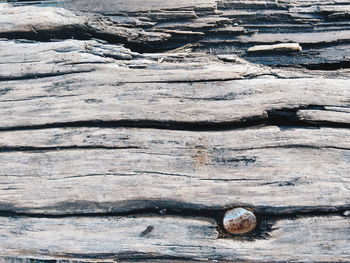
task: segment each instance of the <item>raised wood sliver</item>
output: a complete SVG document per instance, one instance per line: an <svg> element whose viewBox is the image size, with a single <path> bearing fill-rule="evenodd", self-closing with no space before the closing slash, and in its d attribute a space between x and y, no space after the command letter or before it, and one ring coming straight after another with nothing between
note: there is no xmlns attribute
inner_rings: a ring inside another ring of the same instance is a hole
<svg viewBox="0 0 350 263"><path fill-rule="evenodd" d="M0 4L0 202L0 261L28 263L34 259L49 260L72 260L100 262L213 262L350 262L350 86L348 63L349 21L348 0L336 1L218 1L204 0L182 1L68 1L7 1ZM257 229L245 235L230 235L222 227L224 212L234 207L243 207L254 212L257 218ZM249 47L298 42L303 50L275 50L267 48L262 52L248 52Z"/></svg>

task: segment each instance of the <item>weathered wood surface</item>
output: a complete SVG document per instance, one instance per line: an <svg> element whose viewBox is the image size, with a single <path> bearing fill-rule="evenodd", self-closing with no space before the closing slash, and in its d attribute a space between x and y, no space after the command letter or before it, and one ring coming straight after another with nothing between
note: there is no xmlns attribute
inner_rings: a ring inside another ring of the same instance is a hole
<svg viewBox="0 0 350 263"><path fill-rule="evenodd" d="M272 229L266 239L258 239L253 242L220 238L215 221L198 218L174 217L167 216L161 217L140 216L135 218L131 217L69 218L62 219L30 218L1 218L0 222L2 238L0 253L21 256L24 252L35 258L73 258L78 259L88 257L107 259L138 259L142 258L169 259L183 258L190 259L205 259L220 260L234 257L238 261L255 261L259 262L276 261L283 257L285 261L301 262L313 262L316 254L319 262L336 261L334 262L348 261L350 257L347 247L343 245L349 241L350 229L350 220L339 216L323 217L324 216L302 218L294 220L284 219L274 223L270 222Z"/></svg>
<svg viewBox="0 0 350 263"><path fill-rule="evenodd" d="M1 128L20 127L24 126L85 121L137 121L141 120L159 122L239 122L269 118L269 113L278 110L293 110L297 112L291 118L299 119L298 111L304 108L321 108L313 112L312 120L332 122L332 117L328 113L324 121L322 116L327 109L321 110L325 106L348 108L350 95L349 80L341 76L336 79L329 77L308 75L304 72L295 72L288 76L288 72L261 67L247 63L230 64L219 61L210 62L209 58L196 62L197 57L182 55L178 63L168 62L158 62L146 55L138 55L118 46L104 45L100 42L69 40L69 41L49 43L20 43L0 41L0 55L4 58L1 67L0 78L4 80L1 86L0 106L3 117L0 121ZM16 61L17 50L27 59ZM308 114L301 114L299 118L308 121ZM337 113L333 122L339 122ZM345 109L342 115L347 116ZM164 60L168 58L165 53Z"/></svg>
<svg viewBox="0 0 350 263"><path fill-rule="evenodd" d="M0 154L0 173L3 174L0 196L2 210L25 213L60 214L89 213L128 212L145 209L156 210L158 206L172 210L218 210L241 205L254 208L259 213L268 213L272 214L302 212L313 210L334 211L350 208L350 189L349 164L350 134L349 129L305 129L301 128L282 131L277 127L219 132L168 131L149 129L108 129L94 128L58 129L6 132L2 133L0 144L3 150Z"/></svg>
<svg viewBox="0 0 350 263"><path fill-rule="evenodd" d="M20 1L20 6L15 8L3 3L0 9L1 17L7 17L4 21L0 20L0 35L17 38L22 34L34 39L46 39L71 36L85 38L91 36L114 42L122 42L135 50L146 51L165 50L189 43L196 45L198 50L203 50L221 54L237 54L251 61L271 65L299 65L315 69L325 67L331 69L349 67L349 42L350 38L349 5L349 0L339 1L334 0L320 1L263 0L255 1L244 0L240 1L233 0L171 1L150 0L146 1L123 1L105 0L101 1L85 0L75 1L64 0L60 1L39 1L33 6L23 6L27 1ZM290 54L278 54L271 52L260 54L249 54L246 50L250 47L257 44L271 44L289 41L302 43L303 51ZM85 12L73 14L80 11Z"/></svg>
<svg viewBox="0 0 350 263"><path fill-rule="evenodd" d="M6 1L0 3L0 215L0 262L29 262L33 259L98 261L187 262L194 260L264 262L350 262L350 222L346 211L350 210L350 84L349 57L350 21L348 0L213 1L209 0L173 1L63 0L59 1ZM224 210L238 205L252 209L258 217L258 228L246 236L231 236L224 232L221 223ZM249 47L298 42L303 50L278 52L271 47L262 52L248 52Z"/></svg>

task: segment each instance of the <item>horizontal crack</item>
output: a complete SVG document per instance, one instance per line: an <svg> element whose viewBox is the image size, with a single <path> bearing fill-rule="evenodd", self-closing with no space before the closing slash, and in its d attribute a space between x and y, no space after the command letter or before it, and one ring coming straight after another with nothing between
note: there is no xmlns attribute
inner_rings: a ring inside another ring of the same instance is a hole
<svg viewBox="0 0 350 263"><path fill-rule="evenodd" d="M266 115L259 115L235 121L211 122L200 121L196 122L176 121L139 120L120 120L112 121L94 120L84 121L66 122L32 125L24 126L0 127L0 131L36 130L40 129L61 128L97 127L98 128L145 128L171 130L196 131L219 131L239 129L250 128L258 126L277 126L282 128L295 127L317 127L350 128L350 123L342 123L327 121L316 121L300 120L297 115L298 110L309 109L326 110L321 106L304 106L295 108L283 109L268 110Z"/></svg>
<svg viewBox="0 0 350 263"><path fill-rule="evenodd" d="M279 219L295 217L299 217L336 215L340 215L350 209L350 204L339 206L289 206L283 207L261 206L254 206L240 203L222 206L209 206L167 199L148 199L146 200L132 200L119 202L103 203L82 201L68 202L64 202L55 204L51 207L41 207L40 210L49 209L56 206L58 212L62 208L63 213L51 213L19 212L24 209L10 206L12 205L0 204L0 217L22 217L45 218L61 218L84 217L101 217L149 215L160 216L179 216L194 217L221 218L228 208L241 207L254 211L257 217L266 218L274 218ZM67 212L67 207L73 206L90 207L98 205L121 207L120 211L101 212L91 213L92 212L71 213Z"/></svg>
<svg viewBox="0 0 350 263"><path fill-rule="evenodd" d="M338 70L343 69L350 68L350 60L346 60L348 61L331 62L327 63L323 63L303 64L301 66L309 70L330 70L328 71L334 70Z"/></svg>
<svg viewBox="0 0 350 263"><path fill-rule="evenodd" d="M256 207L240 205L233 205L230 207L203 207L193 204L182 203L174 201L164 200L135 200L129 202L139 202L146 205L142 208L130 211L115 213L117 212L103 213L85 213L63 214L33 213L22 213L0 210L0 217L14 217L19 218L23 217L36 218L50 218L54 219L71 218L125 217L137 217L148 216L163 217L170 216L181 217L206 218L215 220L219 234L219 238L231 239L241 241L253 241L259 239L267 239L271 236L269 234L273 229L273 225L279 220L291 220L299 218L312 217L339 216L344 216L345 211L350 210L350 204L346 206L332 207ZM225 212L229 209L235 207L244 207L254 212L257 218L258 224L255 230L245 235L231 235L224 231L222 222Z"/></svg>
<svg viewBox="0 0 350 263"><path fill-rule="evenodd" d="M3 152L15 152L22 151L20 152L26 151L30 151L34 152L38 151L42 152L45 151L49 151L70 150L85 150L90 149L94 150L99 149L111 150L120 149L141 149L138 147L115 147L111 146L93 145L84 145L80 146L76 145L77 146L74 145L70 146L64 146L44 147L25 146L15 147L0 147L0 153Z"/></svg>
<svg viewBox="0 0 350 263"><path fill-rule="evenodd" d="M25 126L7 127L0 128L0 132L3 131L31 130L45 129L56 128L69 128L87 127L110 128L149 128L171 130L203 131L227 130L231 129L248 127L265 124L266 119L257 117L237 122L189 122L167 121L138 120L105 121L95 120L89 121L85 121L67 122Z"/></svg>
<svg viewBox="0 0 350 263"><path fill-rule="evenodd" d="M6 76L0 76L0 82L3 81L7 81L24 80L37 79L53 77L66 75L84 73L91 72L94 70L88 69L86 70L81 70L65 72L60 72L52 73L54 72L48 73L43 73L27 74L19 76L12 76L14 77Z"/></svg>
<svg viewBox="0 0 350 263"><path fill-rule="evenodd" d="M345 211L350 210L350 204L335 206L288 206L284 207L264 206L254 206L240 202L223 205L204 206L206 205L178 201L174 199L158 199L136 200L132 200L115 202L79 201L63 202L55 203L50 206L36 208L41 212L36 213L34 208L29 210L33 212L25 212L29 209L25 207L22 208L13 206L12 204L0 203L0 217L19 217L42 218L73 218L77 217L82 218L115 217L134 217L151 216L160 217L167 216L182 217L205 218L214 220L219 233L219 238L226 238L241 241L245 241L249 242L259 239L268 239L276 221L284 219L291 219L303 217L328 216L341 216ZM258 225L256 229L250 233L245 235L233 236L228 234L223 230L222 221L225 211L235 207L244 207L253 211L257 217ZM92 211L106 211L104 212L90 212ZM41 211L55 211L53 212L43 212ZM86 212L75 212L77 211L88 211Z"/></svg>

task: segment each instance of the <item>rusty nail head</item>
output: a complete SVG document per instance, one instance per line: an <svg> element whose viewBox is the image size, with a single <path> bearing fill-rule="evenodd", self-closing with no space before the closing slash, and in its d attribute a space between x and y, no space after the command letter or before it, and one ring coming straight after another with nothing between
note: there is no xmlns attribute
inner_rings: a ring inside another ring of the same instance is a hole
<svg viewBox="0 0 350 263"><path fill-rule="evenodd" d="M243 208L233 208L235 209L228 210L225 214L223 220L223 224L224 228L228 233L233 234L243 234L247 233L251 231L255 228L257 224L257 220L256 217L253 212Z"/></svg>

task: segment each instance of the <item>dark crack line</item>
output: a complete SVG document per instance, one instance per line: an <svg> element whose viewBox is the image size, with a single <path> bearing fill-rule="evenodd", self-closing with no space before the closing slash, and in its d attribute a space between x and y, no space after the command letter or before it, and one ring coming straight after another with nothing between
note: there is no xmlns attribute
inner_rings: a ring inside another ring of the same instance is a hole
<svg viewBox="0 0 350 263"><path fill-rule="evenodd" d="M162 216L195 217L214 218L221 217L226 211L228 209L236 207L245 207L253 211L257 217L264 218L268 218L281 219L298 217L331 216L339 216L350 209L350 204L342 206L324 207L273 207L267 207L259 206L255 207L237 204L227 208L217 207L203 207L198 205L168 200L139 200L140 202L145 203L149 201L150 205L140 209L135 209L128 211L118 212L76 213L67 213L63 214L55 213L32 213L18 212L7 210L0 210L0 217L14 217L45 218L68 218L83 217L87 218L104 217L143 216L147 216L151 215L157 217ZM132 202L137 202L137 200L133 200Z"/></svg>
<svg viewBox="0 0 350 263"><path fill-rule="evenodd" d="M145 216L162 217L194 218L201 219L211 219L217 223L212 226L217 228L219 234L218 239L231 239L235 240L252 242L258 239L267 239L270 237L269 233L274 230L273 225L280 220L291 220L310 217L319 217L344 216L345 211L350 210L350 205L335 207L249 207L241 205L234 205L231 207L224 207L202 208L195 205L188 204L176 202L170 202L167 200L160 200L157 202L150 200L150 206L145 206L141 209L135 209L131 211L115 213L111 212L107 213L85 213L63 214L33 213L22 213L0 210L0 217L23 218L37 218L52 219L79 218L134 217L141 217ZM245 207L255 212L257 218L258 224L255 230L245 235L231 235L224 231L222 224L222 220L226 210L234 207ZM143 204L148 200L142 200Z"/></svg>
<svg viewBox="0 0 350 263"><path fill-rule="evenodd" d="M88 212L67 212L66 208L72 205L89 206L98 204L81 201L56 203L53 206L37 208L40 210L50 210L55 207L59 208L63 208L64 213L50 213L20 212L28 209L26 208L17 208L10 205L0 204L0 217L22 217L45 218L61 218L84 217L101 217L142 216L146 215L161 216L175 216L216 218L223 216L227 209L238 207L244 207L253 211L258 217L265 218L270 218L283 219L283 218L316 216L339 215L350 209L350 204L334 206L287 206L283 207L263 206L256 206L240 203L222 206L208 206L192 203L179 201L175 199L135 199L121 202L101 203L99 204L102 209L103 206L107 207L112 206L112 210L107 208L106 212L98 212L94 213ZM113 211L113 207L121 207L120 211Z"/></svg>
<svg viewBox="0 0 350 263"><path fill-rule="evenodd" d="M151 200L130 200L121 204L115 203L106 204L106 208L112 206L119 206L128 207L128 210L119 212L109 211L111 212L88 213L80 212L82 213L72 212L70 215L65 208L64 213L35 213L17 212L24 208L16 208L9 206L3 205L0 211L0 217L21 218L37 218L52 219L77 218L90 218L135 217L162 217L193 218L205 220L206 219L214 220L217 223L212 225L217 228L219 232L219 238L232 238L233 240L252 241L259 239L269 239L269 234L273 229L274 223L279 220L291 220L299 218L314 217L345 216L344 212L350 210L350 204L342 206L309 207L275 207L259 206L255 207L242 204L232 204L229 206L218 206L208 207L196 204L180 202L175 200L153 199ZM244 236L233 236L228 234L223 230L222 221L224 215L227 210L236 207L244 207L253 211L257 217L258 225L254 231ZM66 203L61 203L55 204L51 207L69 206L71 205L75 206L81 204L78 202ZM130 208L130 206L138 206L139 208ZM45 206L37 209L45 210ZM104 205L96 203L94 206Z"/></svg>
<svg viewBox="0 0 350 263"><path fill-rule="evenodd" d="M188 122L166 121L140 120L132 120L110 121L93 120L89 121L66 122L36 125L24 126L8 127L4 127L0 128L0 132L3 131L36 130L42 129L61 128L76 128L85 127L108 128L145 128L156 129L173 130L196 131L203 131L228 130L233 129L250 127L265 124L266 119L260 117L256 117L249 120L236 122Z"/></svg>
<svg viewBox="0 0 350 263"><path fill-rule="evenodd" d="M47 152L51 151L72 150L96 150L100 149L107 150L111 150L140 149L140 147L131 147L133 146L127 147L115 147L111 146L95 145L81 145L83 146L75 145L71 146L62 146L42 147L27 146L13 147L0 147L0 153L13 152Z"/></svg>
<svg viewBox="0 0 350 263"><path fill-rule="evenodd" d="M89 69L85 70L81 70L66 72L46 73L24 74L26 75L16 76L11 77L9 76L0 76L0 82L3 81L10 81L25 80L40 79L54 77L66 75L70 75L74 74L85 73L93 72L95 70Z"/></svg>
<svg viewBox="0 0 350 263"><path fill-rule="evenodd" d="M64 122L23 126L0 127L0 131L9 131L32 130L59 128L79 128L83 127L98 128L135 128L156 129L171 130L194 131L222 131L267 126L277 126L282 129L295 128L319 128L323 127L336 128L350 128L350 123L342 123L327 121L319 121L315 122L306 120L300 120L297 115L298 111L308 109L326 110L321 106L305 106L291 109L279 109L267 111L267 116L262 115L254 116L236 121L218 122L193 122L171 121L143 120L118 120L114 121L92 120L86 121Z"/></svg>

